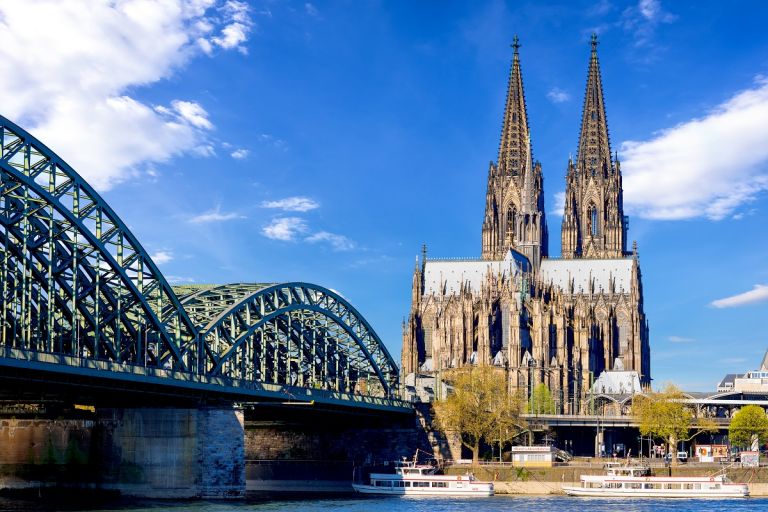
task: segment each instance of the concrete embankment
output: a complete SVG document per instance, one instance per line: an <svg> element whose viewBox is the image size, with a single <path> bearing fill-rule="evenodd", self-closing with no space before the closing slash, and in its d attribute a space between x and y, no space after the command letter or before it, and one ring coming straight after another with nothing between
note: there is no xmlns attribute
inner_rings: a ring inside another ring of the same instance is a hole
<svg viewBox="0 0 768 512"><path fill-rule="evenodd" d="M585 466L562 466L551 468L522 468L506 466L485 465L478 467L466 465L457 465L446 468L445 473L452 475L463 475L470 470L478 479L495 481L496 494L542 495L563 494L562 485L578 485L580 476L587 474L597 475L605 474L601 463ZM727 477L735 482L748 482L751 496L768 496L768 468L734 468L726 469ZM654 468L655 475L688 476L712 476L724 468L718 465L690 465L674 468Z"/></svg>

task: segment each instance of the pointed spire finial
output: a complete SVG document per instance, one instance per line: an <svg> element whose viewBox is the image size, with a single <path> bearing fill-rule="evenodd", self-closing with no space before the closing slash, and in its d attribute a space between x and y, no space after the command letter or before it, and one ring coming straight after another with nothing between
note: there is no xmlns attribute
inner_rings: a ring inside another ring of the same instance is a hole
<svg viewBox="0 0 768 512"><path fill-rule="evenodd" d="M592 49L593 53L597 51L597 47L599 43L597 33L593 33L591 37L591 42L590 42Z"/></svg>
<svg viewBox="0 0 768 512"><path fill-rule="evenodd" d="M519 39L516 33L513 38L513 42L511 46L514 50L514 54L518 54L518 51L521 45L519 43Z"/></svg>
<svg viewBox="0 0 768 512"><path fill-rule="evenodd" d="M422 262L423 264L426 263L427 257L427 246L428 245L424 244L422 246Z"/></svg>

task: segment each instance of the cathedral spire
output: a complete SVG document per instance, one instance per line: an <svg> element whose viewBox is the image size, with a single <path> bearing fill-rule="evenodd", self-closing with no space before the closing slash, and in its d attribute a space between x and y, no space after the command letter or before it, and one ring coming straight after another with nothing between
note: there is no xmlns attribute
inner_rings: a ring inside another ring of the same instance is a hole
<svg viewBox="0 0 768 512"><path fill-rule="evenodd" d="M520 44L516 34L511 45L514 50L508 86L498 159L498 171L503 176L521 176L524 163L523 159L526 155L526 142L529 137L528 123L520 65L519 52Z"/></svg>
<svg viewBox="0 0 768 512"><path fill-rule="evenodd" d="M562 254L564 258L618 258L626 256L626 220L623 213L623 195L621 174L617 156L612 160L600 68L597 53L597 36L593 34L591 41L591 50L577 157L575 162L569 162L566 178L566 198L562 229Z"/></svg>
<svg viewBox="0 0 768 512"><path fill-rule="evenodd" d="M598 42L597 35L593 34L591 40L591 51L582 117L577 160L583 171L595 175L602 172L607 173L611 170L611 151L605 109L602 83L597 50Z"/></svg>

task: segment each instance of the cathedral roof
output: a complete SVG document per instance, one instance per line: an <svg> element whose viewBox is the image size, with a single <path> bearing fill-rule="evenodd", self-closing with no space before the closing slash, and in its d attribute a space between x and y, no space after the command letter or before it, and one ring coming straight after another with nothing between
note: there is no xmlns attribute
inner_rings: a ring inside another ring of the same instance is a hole
<svg viewBox="0 0 768 512"><path fill-rule="evenodd" d="M603 371L595 381L592 387L592 392L595 393L609 394L613 395L634 394L641 392L642 389L637 371Z"/></svg>
<svg viewBox="0 0 768 512"><path fill-rule="evenodd" d="M522 270L527 270L530 266L527 258L518 252L510 250L504 260L460 259L430 259L425 262L424 271L424 295L435 294L455 294L460 292L463 287L467 287L471 290L478 292L488 273L505 278L516 275Z"/></svg>
<svg viewBox="0 0 768 512"><path fill-rule="evenodd" d="M601 289L606 292L611 291L611 281L614 280L614 291L618 293L629 293L631 289L633 259L630 257L618 259L543 259L540 266L540 278L543 283L552 284L565 290L570 290L570 283L573 282L573 293L599 292ZM591 288L591 284L594 279L594 289Z"/></svg>

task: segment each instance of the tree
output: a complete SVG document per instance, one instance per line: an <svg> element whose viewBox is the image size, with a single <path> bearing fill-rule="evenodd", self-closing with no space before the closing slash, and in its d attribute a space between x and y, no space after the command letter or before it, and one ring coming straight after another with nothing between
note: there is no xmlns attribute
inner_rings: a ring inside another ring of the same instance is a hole
<svg viewBox="0 0 768 512"><path fill-rule="evenodd" d="M762 407L755 405L747 405L738 411L733 417L730 424L729 437L731 444L737 446L750 446L755 435L760 446L768 440L768 417Z"/></svg>
<svg viewBox="0 0 768 512"><path fill-rule="evenodd" d="M447 398L434 404L437 422L440 428L446 431L453 431L459 434L462 444L472 451L474 464L478 462L481 441L497 442L501 445L518 435L525 428L521 415L524 401L519 394L509 393L507 382L503 373L492 367L480 366L460 370L453 374L451 381L452 388Z"/></svg>
<svg viewBox="0 0 768 512"><path fill-rule="evenodd" d="M679 441L689 441L700 433L717 431L717 427L713 420L706 418L696 418L691 408L681 401L686 398L676 386L669 384L662 391L649 393L635 397L632 408L633 415L639 420L641 435L650 436L662 439L668 446L668 451L671 455L671 464L677 465L677 445Z"/></svg>
<svg viewBox="0 0 768 512"><path fill-rule="evenodd" d="M535 387L531 394L531 396L526 407L526 412L533 414L556 414L556 404L548 387L543 382Z"/></svg>

